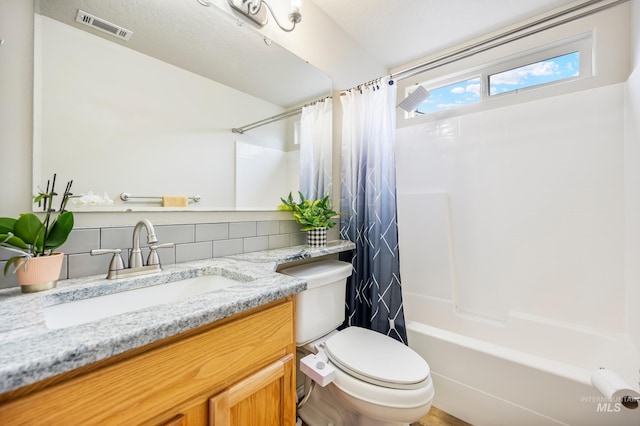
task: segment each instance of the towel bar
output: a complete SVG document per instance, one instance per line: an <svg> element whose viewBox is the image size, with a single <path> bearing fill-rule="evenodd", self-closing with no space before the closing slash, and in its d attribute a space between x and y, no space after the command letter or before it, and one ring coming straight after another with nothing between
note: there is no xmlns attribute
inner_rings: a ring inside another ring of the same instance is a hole
<svg viewBox="0 0 640 426"><path fill-rule="evenodd" d="M120 199L125 202L130 201L135 201L132 199L151 199L156 200L160 202L162 201L162 196L134 196L128 193L124 192L120 194ZM201 196L196 194L196 195L189 197L188 196L188 201L199 202L201 198Z"/></svg>

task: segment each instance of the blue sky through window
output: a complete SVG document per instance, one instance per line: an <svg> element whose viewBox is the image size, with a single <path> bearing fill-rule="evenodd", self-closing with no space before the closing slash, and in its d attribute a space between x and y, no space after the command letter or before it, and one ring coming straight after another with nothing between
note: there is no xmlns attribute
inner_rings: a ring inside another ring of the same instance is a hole
<svg viewBox="0 0 640 426"><path fill-rule="evenodd" d="M571 53L551 58L488 76L489 96L515 91L521 89L572 78L579 76L580 62L580 53L576 51ZM416 108L416 115L427 114L448 109L479 102L481 98L481 90L480 77L478 77L435 88L426 87L430 92L430 96Z"/></svg>
<svg viewBox="0 0 640 426"><path fill-rule="evenodd" d="M416 108L416 114L426 114L456 107L480 101L480 78L478 77L433 89L429 89L430 94L428 98Z"/></svg>
<svg viewBox="0 0 640 426"><path fill-rule="evenodd" d="M489 93L491 96L516 90L567 79L579 76L579 51L567 54L502 72L495 74L489 76Z"/></svg>

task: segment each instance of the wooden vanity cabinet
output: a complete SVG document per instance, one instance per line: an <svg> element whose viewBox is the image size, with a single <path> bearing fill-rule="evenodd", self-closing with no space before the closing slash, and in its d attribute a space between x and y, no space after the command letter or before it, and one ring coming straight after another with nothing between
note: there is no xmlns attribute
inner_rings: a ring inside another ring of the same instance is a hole
<svg viewBox="0 0 640 426"><path fill-rule="evenodd" d="M295 383L294 372L295 367L293 355L288 355L261 370L213 397L209 401L210 424L217 426L235 426L258 425L262 426L291 425L295 424L295 407L290 407L292 400L287 398L287 389L292 379Z"/></svg>
<svg viewBox="0 0 640 426"><path fill-rule="evenodd" d="M54 425L58 424L177 425L261 425L295 425L295 386L294 297L288 297L272 303L164 340L81 369L52 378L4 396L0 400L0 424Z"/></svg>

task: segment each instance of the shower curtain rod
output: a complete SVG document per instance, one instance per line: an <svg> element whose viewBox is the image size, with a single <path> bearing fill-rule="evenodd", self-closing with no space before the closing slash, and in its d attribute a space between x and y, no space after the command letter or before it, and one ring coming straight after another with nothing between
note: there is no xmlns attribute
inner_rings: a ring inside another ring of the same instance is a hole
<svg viewBox="0 0 640 426"><path fill-rule="evenodd" d="M489 38L459 49L450 53L426 62L408 68L395 73L390 73L390 85L394 80L403 80L437 68L509 43L584 17L624 3L630 0L591 0L555 13ZM607 3L605 4L572 16L571 14L600 3ZM559 18L565 18L558 21L550 22Z"/></svg>
<svg viewBox="0 0 640 426"><path fill-rule="evenodd" d="M246 131L272 123L301 113L302 112L302 108L308 106L316 104L318 102L323 102L328 99L332 97L328 96L323 98L322 98L306 104L304 106L296 108L292 110L281 113L259 121L236 128L231 129L232 132L242 134Z"/></svg>

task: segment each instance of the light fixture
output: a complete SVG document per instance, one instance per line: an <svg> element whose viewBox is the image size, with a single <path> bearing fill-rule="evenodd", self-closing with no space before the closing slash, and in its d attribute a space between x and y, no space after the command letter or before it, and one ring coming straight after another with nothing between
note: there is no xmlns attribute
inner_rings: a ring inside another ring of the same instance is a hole
<svg viewBox="0 0 640 426"><path fill-rule="evenodd" d="M300 12L301 0L291 0L291 7L288 18L292 25L290 28L283 27L277 18L269 4L264 0L228 0L228 2L233 8L249 18L260 26L265 26L268 21L268 12L272 15L277 25L285 32L292 32L295 28L296 24L300 22L302 18Z"/></svg>

